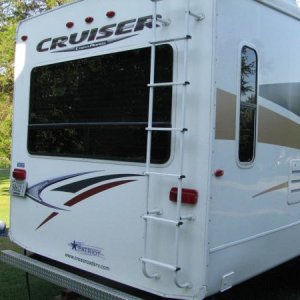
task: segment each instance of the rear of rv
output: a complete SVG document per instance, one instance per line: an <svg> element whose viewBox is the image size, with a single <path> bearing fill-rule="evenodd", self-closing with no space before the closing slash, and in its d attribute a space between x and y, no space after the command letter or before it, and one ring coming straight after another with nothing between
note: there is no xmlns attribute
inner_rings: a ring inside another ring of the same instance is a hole
<svg viewBox="0 0 300 300"><path fill-rule="evenodd" d="M138 289L162 296L183 299L201 299L205 293L207 199L209 181L210 135L212 40L211 22L212 3L195 1L167 0L163 1L133 0L124 4L122 0L106 1L79 1L25 21L19 27L17 39L15 85L12 169L11 224L10 238L25 249L62 263Z"/></svg>

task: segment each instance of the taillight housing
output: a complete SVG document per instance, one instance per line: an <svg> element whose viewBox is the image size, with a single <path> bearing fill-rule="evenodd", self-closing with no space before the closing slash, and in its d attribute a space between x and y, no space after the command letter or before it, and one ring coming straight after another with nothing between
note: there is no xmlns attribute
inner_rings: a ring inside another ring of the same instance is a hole
<svg viewBox="0 0 300 300"><path fill-rule="evenodd" d="M90 16L85 18L85 22L88 24L91 24L94 20L94 18Z"/></svg>
<svg viewBox="0 0 300 300"><path fill-rule="evenodd" d="M26 178L26 170L24 169L15 168L12 173L12 177L17 180L25 180Z"/></svg>
<svg viewBox="0 0 300 300"><path fill-rule="evenodd" d="M224 174L224 170L219 169L217 170L216 170L214 174L216 178L217 177L222 177Z"/></svg>
<svg viewBox="0 0 300 300"><path fill-rule="evenodd" d="M70 29L74 27L74 22L70 21L66 23L66 27Z"/></svg>
<svg viewBox="0 0 300 300"><path fill-rule="evenodd" d="M189 189L183 188L182 191L182 197L181 202L187 204L196 204L198 200L198 191L193 189ZM178 188L176 187L172 187L170 191L169 198L172 202L177 202Z"/></svg>
<svg viewBox="0 0 300 300"><path fill-rule="evenodd" d="M115 11L108 11L106 14L106 15L108 18L112 18L116 15Z"/></svg>

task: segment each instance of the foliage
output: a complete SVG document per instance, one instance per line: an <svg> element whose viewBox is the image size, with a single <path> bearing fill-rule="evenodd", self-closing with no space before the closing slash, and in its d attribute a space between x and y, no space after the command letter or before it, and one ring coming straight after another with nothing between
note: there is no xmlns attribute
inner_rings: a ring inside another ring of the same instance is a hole
<svg viewBox="0 0 300 300"><path fill-rule="evenodd" d="M10 182L9 177L9 171L6 171L0 170L0 221L4 221L6 224L8 228L9 226L10 221L9 218L9 186Z"/></svg>
<svg viewBox="0 0 300 300"><path fill-rule="evenodd" d="M65 3L70 2L70 0L2 0L0 3L0 168L8 167L10 163L11 137L12 117L13 84L14 80L14 58L15 38L15 34L18 22L24 19Z"/></svg>

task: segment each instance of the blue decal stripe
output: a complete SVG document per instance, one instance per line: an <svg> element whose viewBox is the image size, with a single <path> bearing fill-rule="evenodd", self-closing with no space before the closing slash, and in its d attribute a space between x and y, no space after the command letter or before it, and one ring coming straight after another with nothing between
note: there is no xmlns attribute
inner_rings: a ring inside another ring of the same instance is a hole
<svg viewBox="0 0 300 300"><path fill-rule="evenodd" d="M74 174L64 176L56 178L50 180L46 180L32 186L28 188L26 192L26 196L27 196L34 201L44 206L59 210L67 210L52 205L45 202L43 200L41 197L41 194L44 189L51 185L65 180L68 179L95 172L95 171L91 172L85 172Z"/></svg>
<svg viewBox="0 0 300 300"><path fill-rule="evenodd" d="M52 191L60 191L64 192L75 193L91 185L105 181L113 179L117 179L127 177L133 177L140 176L142 175L132 174L116 174L112 175L100 176L86 179L68 184L57 188Z"/></svg>

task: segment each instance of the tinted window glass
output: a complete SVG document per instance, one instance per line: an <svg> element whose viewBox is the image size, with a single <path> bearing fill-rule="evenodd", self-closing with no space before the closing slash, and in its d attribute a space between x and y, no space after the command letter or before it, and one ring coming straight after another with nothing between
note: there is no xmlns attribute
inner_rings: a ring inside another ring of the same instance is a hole
<svg viewBox="0 0 300 300"><path fill-rule="evenodd" d="M246 46L242 47L241 60L241 74L240 97L240 120L239 143L239 158L240 162L249 162L253 161L255 153L255 144L256 120L257 98L257 56L256 51Z"/></svg>
<svg viewBox="0 0 300 300"><path fill-rule="evenodd" d="M128 161L144 162L146 153L146 132L148 113L149 82L150 68L150 48L143 48L134 50L39 67L32 69L31 80L29 126L28 147L30 154L81 157ZM154 101L154 126L165 127L171 127L172 88L168 87L156 89ZM172 81L173 67L173 52L170 46L164 45L157 48L156 71L156 82ZM170 132L153 132L152 163L163 163L167 161L170 155Z"/></svg>

